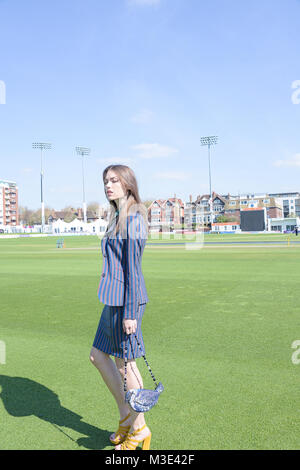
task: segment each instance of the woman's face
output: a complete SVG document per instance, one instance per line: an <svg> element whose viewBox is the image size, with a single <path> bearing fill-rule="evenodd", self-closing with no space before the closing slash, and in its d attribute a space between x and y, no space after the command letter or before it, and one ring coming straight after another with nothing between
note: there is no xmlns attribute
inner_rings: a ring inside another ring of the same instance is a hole
<svg viewBox="0 0 300 470"><path fill-rule="evenodd" d="M106 174L104 181L104 186L106 195L109 201L119 199L125 196L125 193L121 184L121 182L117 174L111 169Z"/></svg>

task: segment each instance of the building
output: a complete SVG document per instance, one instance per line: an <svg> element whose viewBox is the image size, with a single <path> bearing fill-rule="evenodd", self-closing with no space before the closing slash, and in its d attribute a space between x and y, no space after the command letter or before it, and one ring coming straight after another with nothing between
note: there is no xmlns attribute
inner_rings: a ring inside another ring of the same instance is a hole
<svg viewBox="0 0 300 470"><path fill-rule="evenodd" d="M291 217L289 218L276 218L272 219L272 218L268 220L268 230L274 232L293 232L297 226L298 229L300 229L300 218L298 217Z"/></svg>
<svg viewBox="0 0 300 470"><path fill-rule="evenodd" d="M199 223L198 208L196 204L197 203L192 200L192 195L190 195L189 198L189 202L185 202L184 207L184 225L185 229L191 229L196 225L194 224Z"/></svg>
<svg viewBox="0 0 300 470"><path fill-rule="evenodd" d="M226 204L226 199L222 196L216 193L217 192L212 192L212 204L211 209L209 203L210 197L209 193L201 196L197 196L196 203L203 207L203 218L199 220L201 223L208 224L215 222L218 216L223 215L225 210ZM209 212L212 211L212 213Z"/></svg>
<svg viewBox="0 0 300 470"><path fill-rule="evenodd" d="M160 231L164 225L172 229L179 228L180 223L186 229L192 229L202 227L206 230L211 230L215 232L222 232L261 231L272 230L267 221L272 220L272 226L277 227L275 221L290 216L300 217L300 193L248 194L231 195L230 193L223 195L213 192L211 205L210 203L210 194L198 195L194 201L191 194L188 202L182 203L181 199L174 197L166 200L160 199L153 201L148 209L149 230L154 231ZM295 226L294 222L283 226L291 227ZM243 215L243 224L240 216Z"/></svg>
<svg viewBox="0 0 300 470"><path fill-rule="evenodd" d="M9 225L15 226L19 224L18 196L18 188L16 183L14 182L4 180L0 180L0 225L6 226Z"/></svg>
<svg viewBox="0 0 300 470"><path fill-rule="evenodd" d="M279 193L269 194L270 197L274 197L280 200L282 204L283 208L283 217L285 218L294 215L292 216L300 217L300 193L298 192L288 192L286 193Z"/></svg>
<svg viewBox="0 0 300 470"><path fill-rule="evenodd" d="M229 194L223 198L226 198L226 203L224 209L224 215L228 217L233 217L240 222L240 211L246 209L250 209L254 208L259 209L266 208L266 212L267 218L272 218L283 217L283 208L281 199L274 196L270 196L269 194L244 194L237 196L233 196Z"/></svg>
<svg viewBox="0 0 300 470"><path fill-rule="evenodd" d="M82 220L76 218L71 222L66 222L60 219L54 221L51 225L51 230L52 234L71 234L78 235L82 234L99 235L104 235L108 224L107 222L100 218L92 222L86 223Z"/></svg>
<svg viewBox="0 0 300 470"><path fill-rule="evenodd" d="M176 228L182 227L184 220L184 205L181 199L176 197L176 193L173 198L165 199L167 200L158 199L152 202L148 209L148 213L149 231L160 231L164 228L162 227L169 228L172 230Z"/></svg>
<svg viewBox="0 0 300 470"><path fill-rule="evenodd" d="M63 211L52 211L48 218L47 224L51 224L58 220L64 220L65 214L65 212Z"/></svg>
<svg viewBox="0 0 300 470"><path fill-rule="evenodd" d="M85 220L84 219L83 210L82 208L75 209L71 207L70 211L52 211L48 218L48 224L53 224L55 221L60 220L64 220L66 216L70 217L70 213L74 215L74 219L76 218L81 221ZM87 222L94 222L96 221L100 218L98 214L94 211L87 210Z"/></svg>
<svg viewBox="0 0 300 470"><path fill-rule="evenodd" d="M185 205L184 211L185 223L185 228L193 228L199 224L207 228L212 223L216 224L220 223L231 222L236 226L236 230L240 230L241 218L241 211L248 209L252 209L256 208L257 210L265 208L267 218L272 218L283 217L283 208L281 199L267 194L245 194L234 196L229 194L223 195L213 192L212 195L212 203L210 208L210 194L198 195L195 201L192 200L192 195L190 195L190 200ZM212 227L212 230L217 231L217 229ZM299 200L299 210L300 208L300 198Z"/></svg>
<svg viewBox="0 0 300 470"><path fill-rule="evenodd" d="M210 204L209 202L210 198L210 194L198 195L195 201L192 201L192 196L191 194L189 202L185 203L184 214L185 228L192 228L198 225L207 225L211 223L211 217L212 221L216 221L216 218L220 215L224 215L226 205L226 201L224 197L214 192L212 194L212 215L211 213Z"/></svg>
<svg viewBox="0 0 300 470"><path fill-rule="evenodd" d="M212 233L234 233L239 232L241 231L240 226L240 225L235 222L219 222L221 223L215 222L217 223L212 223Z"/></svg>

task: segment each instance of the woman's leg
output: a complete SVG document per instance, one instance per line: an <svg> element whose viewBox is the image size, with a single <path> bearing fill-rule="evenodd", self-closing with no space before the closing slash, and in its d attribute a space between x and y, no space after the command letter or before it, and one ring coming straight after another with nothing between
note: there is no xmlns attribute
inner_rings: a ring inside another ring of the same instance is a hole
<svg viewBox="0 0 300 470"><path fill-rule="evenodd" d="M109 355L99 350L94 347L92 347L90 354L90 359L92 363L99 371L105 383L115 399L119 409L120 415L121 420L125 418L129 413L129 407L127 403L125 403L123 385L120 374L114 362ZM126 425L125 421L123 425Z"/></svg>

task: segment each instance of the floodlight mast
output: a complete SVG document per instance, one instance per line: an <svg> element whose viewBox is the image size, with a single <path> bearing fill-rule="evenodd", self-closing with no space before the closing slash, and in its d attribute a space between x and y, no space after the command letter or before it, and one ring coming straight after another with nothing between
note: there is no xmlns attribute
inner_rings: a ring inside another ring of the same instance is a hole
<svg viewBox="0 0 300 470"><path fill-rule="evenodd" d="M211 172L210 153L210 149L211 145L216 145L218 142L218 136L207 136L205 137L201 137L200 141L202 146L207 146L208 148L208 153L209 173L209 184L210 198L209 202L210 212L210 217L211 227L212 229L213 217L212 197L211 182Z"/></svg>
<svg viewBox="0 0 300 470"><path fill-rule="evenodd" d="M41 153L41 204L42 214L41 218L42 228L42 233L44 232L45 220L44 202L43 197L43 180L44 176L43 165L43 150L48 150L52 148L52 143L36 142L32 144L32 148L36 149L40 149Z"/></svg>
<svg viewBox="0 0 300 470"><path fill-rule="evenodd" d="M86 224L87 220L87 214L85 197L85 193L84 174L84 156L86 156L90 155L91 148L81 147L76 147L76 153L82 157L82 177L83 197L83 203L84 221Z"/></svg>

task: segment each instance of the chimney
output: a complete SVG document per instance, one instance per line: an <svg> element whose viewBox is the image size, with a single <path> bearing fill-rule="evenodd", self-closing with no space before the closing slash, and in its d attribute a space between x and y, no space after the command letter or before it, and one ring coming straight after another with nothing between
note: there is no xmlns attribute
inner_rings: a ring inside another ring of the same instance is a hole
<svg viewBox="0 0 300 470"><path fill-rule="evenodd" d="M192 195L190 193L189 200L190 198L190 203L192 203Z"/></svg>

